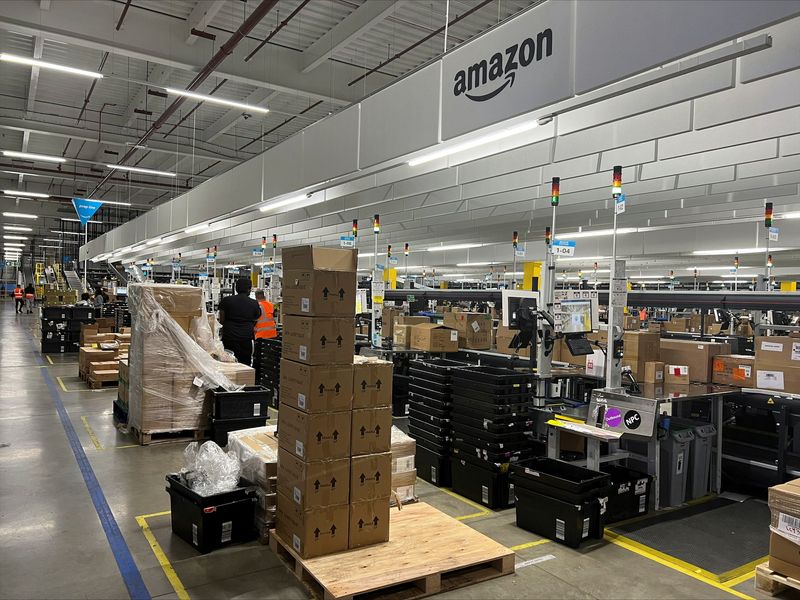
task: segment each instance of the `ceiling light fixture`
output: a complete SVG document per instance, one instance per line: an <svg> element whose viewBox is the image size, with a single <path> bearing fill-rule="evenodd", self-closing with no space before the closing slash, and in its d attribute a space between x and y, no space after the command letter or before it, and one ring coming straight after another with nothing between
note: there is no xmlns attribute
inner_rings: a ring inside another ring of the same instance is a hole
<svg viewBox="0 0 800 600"><path fill-rule="evenodd" d="M459 244L447 245L428 247L427 251L433 252L455 250L467 249L481 247L485 245L481 243L465 243L463 244Z"/></svg>
<svg viewBox="0 0 800 600"><path fill-rule="evenodd" d="M32 228L23 226L7 225L3 225L3 229L8 231L27 232L32 232L33 230Z"/></svg>
<svg viewBox="0 0 800 600"><path fill-rule="evenodd" d="M170 177L176 177L176 173L155 170L137 167L134 167L122 165L106 164L107 167L113 170L119 170L152 175ZM110 201L109 204L113 204Z"/></svg>
<svg viewBox="0 0 800 600"><path fill-rule="evenodd" d="M28 240L28 237L24 236L12 235L4 235L3 238L5 240Z"/></svg>
<svg viewBox="0 0 800 600"><path fill-rule="evenodd" d="M260 207L260 212L266 212L273 209L287 206L310 200L312 201L304 205L307 206L320 203L325 201L326 197L324 193L319 194L318 198L313 201L312 199L315 193L310 193L291 197L286 199L268 203Z"/></svg>
<svg viewBox="0 0 800 600"><path fill-rule="evenodd" d="M129 202L112 201L95 199L83 198L79 198L83 200L88 200L94 202L100 202L104 204L111 205L127 206L131 206L131 203Z"/></svg>
<svg viewBox="0 0 800 600"><path fill-rule="evenodd" d="M146 242L146 245L149 246L155 245L161 243L163 240L163 238L155 238Z"/></svg>
<svg viewBox="0 0 800 600"><path fill-rule="evenodd" d="M500 263L494 262L468 262L466 263L457 263L456 266L459 267L465 267L486 266L492 266Z"/></svg>
<svg viewBox="0 0 800 600"><path fill-rule="evenodd" d="M80 220L79 219L71 218L60 218L61 221L76 222L80 222ZM101 224L104 222L100 221L89 220L87 223L94 224Z"/></svg>
<svg viewBox="0 0 800 600"><path fill-rule="evenodd" d="M47 238L43 238L43 241L48 242L61 242L64 240L59 239Z"/></svg>
<svg viewBox="0 0 800 600"><path fill-rule="evenodd" d="M32 192L15 190L3 190L3 193L6 195L26 197L43 198L47 198L51 197L48 194Z"/></svg>
<svg viewBox="0 0 800 600"><path fill-rule="evenodd" d="M422 164L490 143L502 140L533 129L538 126L537 121L530 121L525 123L483 136L439 150L428 153L408 161L408 165L413 167Z"/></svg>
<svg viewBox="0 0 800 600"><path fill-rule="evenodd" d="M364 253L360 253L358 254L358 258L365 258L374 257L375 254L372 252L368 252Z"/></svg>
<svg viewBox="0 0 800 600"><path fill-rule="evenodd" d="M9 62L58 71L71 74L99 79L104 78L101 73L60 65L32 58L5 53L0 53L0 60Z"/></svg>
<svg viewBox="0 0 800 600"><path fill-rule="evenodd" d="M25 245L24 243L14 242L5 242L3 247L24 247Z"/></svg>
<svg viewBox="0 0 800 600"><path fill-rule="evenodd" d="M724 271L729 269L724 266L706 266L702 267L689 267L684 270L691 272L695 270L700 271ZM755 267L741 266L740 265L739 270L746 269L751 269Z"/></svg>
<svg viewBox="0 0 800 600"><path fill-rule="evenodd" d="M35 154L24 152L6 150L2 150L3 155L12 158L29 159L27 160L40 161L62 163L66 162L66 158L45 155Z"/></svg>
<svg viewBox="0 0 800 600"><path fill-rule="evenodd" d="M693 255L704 256L725 256L762 253L766 252L766 248L749 248L747 249L732 249L710 250L699 250L691 252ZM770 248L770 252L776 252L788 250L791 248L784 248L780 247L778 248Z"/></svg>
<svg viewBox="0 0 800 600"><path fill-rule="evenodd" d="M256 112L264 114L269 113L269 109L262 107L224 99L189 91L172 88L164 88L168 94L183 96L197 100L241 109L245 111Z"/></svg>
<svg viewBox="0 0 800 600"><path fill-rule="evenodd" d="M580 231L573 232L561 233L555 236L556 239L572 239L583 238L598 237L611 236L615 233L613 229L604 229L600 230ZM636 232L637 228L617 228L617 235L622 235Z"/></svg>
<svg viewBox="0 0 800 600"><path fill-rule="evenodd" d="M61 235L65 235L63 234L70 235L78 235L82 236L85 234L81 232L62 231L64 232L57 230L51 230L50 229L51 233L55 233Z"/></svg>
<svg viewBox="0 0 800 600"><path fill-rule="evenodd" d="M200 224L189 227L184 230L184 233L189 234L198 232L206 229L209 228L210 224L208 223L203 223L205 224Z"/></svg>
<svg viewBox="0 0 800 600"><path fill-rule="evenodd" d="M47 245L39 245L38 248L44 248L57 249L61 249L61 246Z"/></svg>
<svg viewBox="0 0 800 600"><path fill-rule="evenodd" d="M800 219L800 211L794 211L796 212L791 212L780 215L776 218L787 219Z"/></svg>
<svg viewBox="0 0 800 600"><path fill-rule="evenodd" d="M25 213L7 212L3 212L2 215L4 217L14 218L31 219L38 219L39 216Z"/></svg>

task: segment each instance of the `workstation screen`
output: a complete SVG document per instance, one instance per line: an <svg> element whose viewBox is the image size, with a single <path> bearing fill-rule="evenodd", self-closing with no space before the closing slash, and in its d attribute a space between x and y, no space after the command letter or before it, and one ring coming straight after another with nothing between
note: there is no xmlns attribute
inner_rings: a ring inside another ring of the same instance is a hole
<svg viewBox="0 0 800 600"><path fill-rule="evenodd" d="M565 334L580 334L592 332L592 309L591 300L587 299L582 299L578 300L561 300L562 326L562 332Z"/></svg>

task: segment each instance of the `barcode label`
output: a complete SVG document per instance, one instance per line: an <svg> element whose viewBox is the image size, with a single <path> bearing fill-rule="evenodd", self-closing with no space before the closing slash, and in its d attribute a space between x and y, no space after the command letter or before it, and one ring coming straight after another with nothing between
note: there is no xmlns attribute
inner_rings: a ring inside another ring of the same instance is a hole
<svg viewBox="0 0 800 600"><path fill-rule="evenodd" d="M304 457L304 445L302 441L298 440L296 440L295 448L295 452L297 456L302 457L300 458Z"/></svg>
<svg viewBox="0 0 800 600"><path fill-rule="evenodd" d="M221 543L231 542L232 537L232 521L222 522Z"/></svg>
<svg viewBox="0 0 800 600"><path fill-rule="evenodd" d="M294 486L293 491L293 497L294 501L298 504L302 504L302 493L300 489L296 486Z"/></svg>
<svg viewBox="0 0 800 600"><path fill-rule="evenodd" d="M584 539L588 537L589 533L589 527L590 519L588 518L584 518L583 523L582 534L581 538Z"/></svg>
<svg viewBox="0 0 800 600"><path fill-rule="evenodd" d="M302 360L306 360L307 358L307 347L303 345L302 344L299 348L299 353L298 351L299 359Z"/></svg>
<svg viewBox="0 0 800 600"><path fill-rule="evenodd" d="M253 408L253 416L256 417L261 415L261 407L260 403L254 403Z"/></svg>
<svg viewBox="0 0 800 600"><path fill-rule="evenodd" d="M306 397L303 393L298 393L297 403L299 408L301 409L305 409L306 407Z"/></svg>
<svg viewBox="0 0 800 600"><path fill-rule="evenodd" d="M565 540L565 522L560 519L556 519L555 522L556 525L555 534L556 539Z"/></svg>
<svg viewBox="0 0 800 600"><path fill-rule="evenodd" d="M301 545L300 538L295 534L293 534L292 544L295 551L300 552L301 550Z"/></svg>
<svg viewBox="0 0 800 600"><path fill-rule="evenodd" d="M483 503L488 504L489 502L489 491L487 486L481 486L481 498Z"/></svg>
<svg viewBox="0 0 800 600"><path fill-rule="evenodd" d="M192 523L192 541L193 545L197 546L199 545L198 540L198 529L197 524Z"/></svg>
<svg viewBox="0 0 800 600"><path fill-rule="evenodd" d="M301 298L301 312L309 312L310 308L310 299L308 298Z"/></svg>
<svg viewBox="0 0 800 600"><path fill-rule="evenodd" d="M438 479L437 478L437 467L433 466L431 466L431 482L433 483L437 483Z"/></svg>
<svg viewBox="0 0 800 600"><path fill-rule="evenodd" d="M450 333L450 341L458 341L458 331L456 330L452 330Z"/></svg>
<svg viewBox="0 0 800 600"><path fill-rule="evenodd" d="M778 529L779 531L796 540L800 538L800 518L795 517L783 513L779 513Z"/></svg>
<svg viewBox="0 0 800 600"><path fill-rule="evenodd" d="M642 495L640 496L639 497L639 505L638 512L643 514L646 510L647 495Z"/></svg>

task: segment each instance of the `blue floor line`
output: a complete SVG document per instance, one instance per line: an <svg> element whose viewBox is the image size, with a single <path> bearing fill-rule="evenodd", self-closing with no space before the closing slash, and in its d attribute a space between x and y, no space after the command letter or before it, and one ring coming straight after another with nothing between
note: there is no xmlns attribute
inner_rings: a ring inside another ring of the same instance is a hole
<svg viewBox="0 0 800 600"><path fill-rule="evenodd" d="M64 430L86 485L88 491L130 597L135 600L150 600L151 596L138 569L110 508L99 483L70 420L54 382L47 369L41 369ZM41 359L39 352L35 354Z"/></svg>

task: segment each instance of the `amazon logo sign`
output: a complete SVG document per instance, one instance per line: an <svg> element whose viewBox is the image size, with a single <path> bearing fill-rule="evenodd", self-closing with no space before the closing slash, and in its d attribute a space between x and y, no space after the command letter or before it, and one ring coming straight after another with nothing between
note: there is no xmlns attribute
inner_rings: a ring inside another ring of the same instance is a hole
<svg viewBox="0 0 800 600"><path fill-rule="evenodd" d="M455 97L463 96L474 102L487 102L513 86L519 70L530 67L534 62L539 62L553 54L553 31L549 28L537 34L535 38L527 37L523 41L506 48L504 52L496 52L488 59L484 59L456 72L454 78L453 93Z"/></svg>

